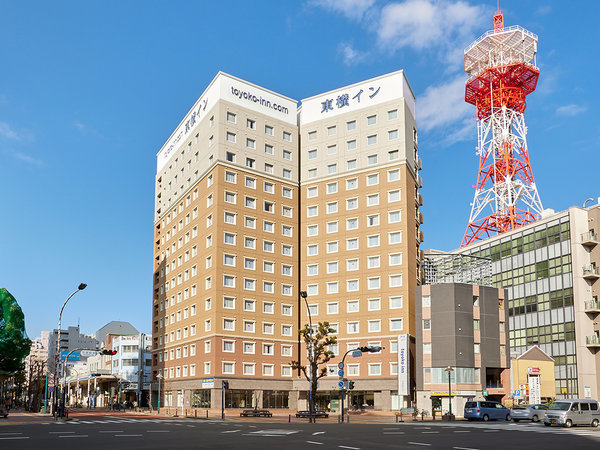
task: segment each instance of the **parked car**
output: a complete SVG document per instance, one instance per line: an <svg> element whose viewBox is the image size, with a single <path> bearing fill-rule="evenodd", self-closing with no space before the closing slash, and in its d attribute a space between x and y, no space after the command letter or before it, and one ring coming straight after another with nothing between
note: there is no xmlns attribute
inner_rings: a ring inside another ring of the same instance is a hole
<svg viewBox="0 0 600 450"><path fill-rule="evenodd" d="M498 402L490 401L470 401L465 404L464 413L464 417L469 420L480 420L487 421L496 419L505 420L511 420L510 410Z"/></svg>
<svg viewBox="0 0 600 450"><path fill-rule="evenodd" d="M544 426L559 425L564 426L568 428L574 425L590 425L593 427L598 427L600 420L600 411L598 402L596 400L584 399L572 399L568 400L561 400L553 402L549 407L544 418Z"/></svg>
<svg viewBox="0 0 600 450"><path fill-rule="evenodd" d="M530 420L533 422L538 422L543 419L549 406L542 404L534 404L532 405L525 405L515 406L511 409L510 413L513 421L518 422L521 420Z"/></svg>

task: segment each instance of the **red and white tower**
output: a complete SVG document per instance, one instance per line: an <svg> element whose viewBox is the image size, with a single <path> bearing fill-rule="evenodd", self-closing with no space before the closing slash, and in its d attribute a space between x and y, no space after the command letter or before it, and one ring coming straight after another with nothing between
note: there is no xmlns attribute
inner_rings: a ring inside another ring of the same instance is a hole
<svg viewBox="0 0 600 450"><path fill-rule="evenodd" d="M493 18L493 30L486 33L465 50L464 69L469 76L466 86L465 101L476 106L478 125L478 147L479 163L477 184L468 225L461 246L469 245L479 239L484 239L496 233L501 233L534 221L541 217L542 205L535 183L530 163L526 137L527 130L524 118L524 111L526 107L526 96L535 90L540 71L536 66L537 36L519 26L504 27L503 13L497 10Z"/></svg>

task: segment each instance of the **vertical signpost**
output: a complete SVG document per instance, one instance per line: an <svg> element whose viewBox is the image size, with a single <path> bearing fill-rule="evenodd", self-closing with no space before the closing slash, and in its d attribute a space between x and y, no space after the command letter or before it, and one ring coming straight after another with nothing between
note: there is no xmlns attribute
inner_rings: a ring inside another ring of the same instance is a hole
<svg viewBox="0 0 600 450"><path fill-rule="evenodd" d="M409 334L398 335L398 391L400 407L402 409L405 405L405 396L410 400L409 383L409 375L410 371L409 362Z"/></svg>

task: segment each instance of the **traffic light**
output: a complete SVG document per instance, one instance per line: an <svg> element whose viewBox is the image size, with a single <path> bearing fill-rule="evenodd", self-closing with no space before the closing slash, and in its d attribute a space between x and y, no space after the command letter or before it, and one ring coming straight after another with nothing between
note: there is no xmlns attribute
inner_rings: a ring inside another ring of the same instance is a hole
<svg viewBox="0 0 600 450"><path fill-rule="evenodd" d="M225 380L223 380L222 383L222 388L225 390L229 389L229 381Z"/></svg>
<svg viewBox="0 0 600 450"><path fill-rule="evenodd" d="M354 381L350 380L348 384L348 388L349 390L353 390L355 386L354 387L355 383Z"/></svg>
<svg viewBox="0 0 600 450"><path fill-rule="evenodd" d="M360 347L359 350L364 353L365 352L369 352L376 353L382 350L383 348L384 347L376 346L362 346L364 347Z"/></svg>
<svg viewBox="0 0 600 450"><path fill-rule="evenodd" d="M108 355L113 356L117 354L117 351L113 350L109 350L106 349L102 350L100 352L101 355Z"/></svg>

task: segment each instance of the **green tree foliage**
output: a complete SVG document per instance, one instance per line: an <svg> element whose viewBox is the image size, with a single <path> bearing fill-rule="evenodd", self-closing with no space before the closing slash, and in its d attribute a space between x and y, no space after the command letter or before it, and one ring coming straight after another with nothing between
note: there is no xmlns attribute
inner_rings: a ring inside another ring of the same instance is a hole
<svg viewBox="0 0 600 450"><path fill-rule="evenodd" d="M15 298L5 288L0 288L0 375L8 375L16 373L24 369L24 358L30 353L31 342L27 337L25 329L24 315Z"/></svg>
<svg viewBox="0 0 600 450"><path fill-rule="evenodd" d="M312 410L315 410L314 406L318 380L327 375L327 363L334 357L334 353L328 349L328 346L337 343L337 337L332 334L336 331L329 326L329 322L319 322L316 329L311 330L310 326L306 325L303 329L299 330L299 333L306 345L309 364L304 366L300 361L291 361L292 370L300 370L304 375L310 384L312 403ZM311 359L310 355L314 356Z"/></svg>

